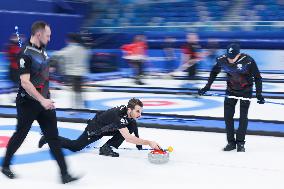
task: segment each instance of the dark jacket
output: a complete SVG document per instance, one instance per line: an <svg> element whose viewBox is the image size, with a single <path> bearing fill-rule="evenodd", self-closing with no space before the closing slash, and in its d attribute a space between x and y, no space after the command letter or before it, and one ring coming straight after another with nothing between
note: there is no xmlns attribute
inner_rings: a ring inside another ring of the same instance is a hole
<svg viewBox="0 0 284 189"><path fill-rule="evenodd" d="M251 97L253 88L253 82L255 81L256 88L256 92L257 94L261 94L262 90L262 78L260 74L259 70L253 58L246 54L242 53L235 63L230 63L227 59L226 55L219 56L216 60L216 64L213 67L209 77L208 82L206 86L210 88L213 82L218 74L222 68L226 74L227 72L227 86L226 93L230 95L242 96L247 97Z"/></svg>
<svg viewBox="0 0 284 189"><path fill-rule="evenodd" d="M121 106L112 108L107 110L103 112L97 113L95 117L92 119L88 121L87 130L91 135L98 135L105 134L119 130L119 129L128 127L130 128L132 127L137 129L134 129L134 133L138 135L137 126L136 120L131 118L127 118L127 107L123 105Z"/></svg>
<svg viewBox="0 0 284 189"><path fill-rule="evenodd" d="M48 98L50 97L49 88L49 64L47 60L48 58L47 54L44 48L38 48L34 46L30 43L27 44L27 45L23 47L18 58L19 75L24 74L30 74L30 80L31 82L37 90L43 97ZM20 85L17 99L25 98L34 99L26 92L24 88Z"/></svg>

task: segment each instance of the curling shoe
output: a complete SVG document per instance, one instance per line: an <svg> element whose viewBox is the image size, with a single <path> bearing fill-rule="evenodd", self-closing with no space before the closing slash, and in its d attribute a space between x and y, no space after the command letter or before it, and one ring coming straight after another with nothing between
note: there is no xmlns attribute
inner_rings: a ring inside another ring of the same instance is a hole
<svg viewBox="0 0 284 189"><path fill-rule="evenodd" d="M136 79L135 84L139 85L143 85L146 84L141 81L142 80L137 80Z"/></svg>
<svg viewBox="0 0 284 189"><path fill-rule="evenodd" d="M237 143L237 152L245 152L245 150L244 143Z"/></svg>
<svg viewBox="0 0 284 189"><path fill-rule="evenodd" d="M4 175L10 179L12 179L16 178L16 175L11 171L9 167L3 167L1 171Z"/></svg>
<svg viewBox="0 0 284 189"><path fill-rule="evenodd" d="M73 177L67 173L67 174L61 176L61 180L63 184L69 183L75 181L79 179L78 177Z"/></svg>
<svg viewBox="0 0 284 189"><path fill-rule="evenodd" d="M101 148L100 146L99 155L101 155L115 157L119 157L119 153L113 151L111 147L105 144L105 146L104 144Z"/></svg>
<svg viewBox="0 0 284 189"><path fill-rule="evenodd" d="M229 142L223 149L223 151L231 151L236 149L236 143L234 142Z"/></svg>

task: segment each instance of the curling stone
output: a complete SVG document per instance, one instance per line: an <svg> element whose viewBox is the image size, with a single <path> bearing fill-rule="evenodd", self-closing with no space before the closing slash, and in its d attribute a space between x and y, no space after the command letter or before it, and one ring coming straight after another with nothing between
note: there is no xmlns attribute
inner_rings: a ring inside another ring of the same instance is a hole
<svg viewBox="0 0 284 189"><path fill-rule="evenodd" d="M161 150L153 150L149 152L148 155L148 159L151 163L156 164L163 164L168 162L169 160L169 153L167 151Z"/></svg>

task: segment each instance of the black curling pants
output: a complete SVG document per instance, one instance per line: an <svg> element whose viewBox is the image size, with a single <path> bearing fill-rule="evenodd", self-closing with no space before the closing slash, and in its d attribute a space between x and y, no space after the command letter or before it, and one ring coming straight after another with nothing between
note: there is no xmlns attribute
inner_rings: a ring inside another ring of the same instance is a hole
<svg viewBox="0 0 284 189"><path fill-rule="evenodd" d="M245 143L245 136L247 131L248 121L248 110L250 105L250 101L246 100L240 100L240 111L239 126L236 133L236 140L235 138L234 119L233 119L235 111L235 107L238 100L239 99L227 98L226 96L224 103L224 117L226 126L227 140L229 142Z"/></svg>
<svg viewBox="0 0 284 189"><path fill-rule="evenodd" d="M100 139L104 136L114 136L105 143L108 145L117 148L122 144L125 139L124 138L120 133L117 129L117 131L104 133L100 135L93 135L89 137L87 133L87 129L85 129L85 131L75 140L71 140L67 138L63 137L59 137L61 141L62 147L63 148L69 149L69 150L74 152L79 151L83 149L90 144ZM132 132L133 134L133 128L129 127L127 127L131 135Z"/></svg>
<svg viewBox="0 0 284 189"><path fill-rule="evenodd" d="M135 77L136 81L140 81L141 78L144 73L143 68L143 60L129 60L129 63L132 67L133 65Z"/></svg>
<svg viewBox="0 0 284 189"><path fill-rule="evenodd" d="M37 120L50 148L51 153L59 165L60 169L62 175L67 174L67 168L63 153L62 153L60 141L58 138L58 133L56 113L55 110L46 110L42 107L40 103L36 101L28 99L24 99L26 100L20 102L16 101L17 111L17 124L16 129L8 143L6 153L2 165L4 167L9 167L13 156L25 139L31 127L34 120Z"/></svg>

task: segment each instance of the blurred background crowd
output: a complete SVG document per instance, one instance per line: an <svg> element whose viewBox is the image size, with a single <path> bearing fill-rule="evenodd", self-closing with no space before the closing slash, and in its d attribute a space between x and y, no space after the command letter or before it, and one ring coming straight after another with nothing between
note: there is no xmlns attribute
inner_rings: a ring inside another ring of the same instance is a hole
<svg viewBox="0 0 284 189"><path fill-rule="evenodd" d="M200 70L209 72L217 56L222 54L229 43L236 42L256 60L261 72L284 73L284 67L284 0L276 0L193 0L104 0L100 1L90 0L10 0L0 2L0 45L1 49L0 60L0 87L1 93L13 92L18 85L16 57L20 49L15 31L17 25L23 44L27 40L25 36L29 36L30 26L35 20L44 20L51 25L52 32L51 41L47 48L49 52L51 67L51 79L59 83L69 85L75 93L74 98L76 103L71 107L78 108L83 108L81 97L82 87L86 82L99 78L103 79L105 75L97 75L103 73L108 74L115 73L123 77L132 77L135 85L144 85L143 76L158 73L174 78L177 73L183 72L186 79L194 79Z"/></svg>

